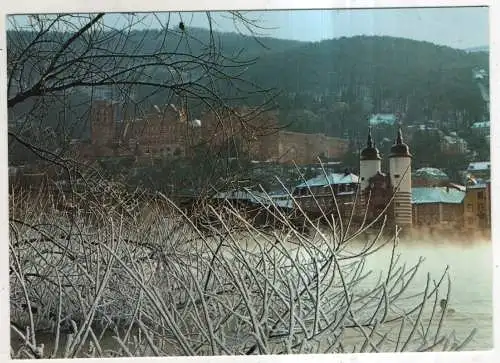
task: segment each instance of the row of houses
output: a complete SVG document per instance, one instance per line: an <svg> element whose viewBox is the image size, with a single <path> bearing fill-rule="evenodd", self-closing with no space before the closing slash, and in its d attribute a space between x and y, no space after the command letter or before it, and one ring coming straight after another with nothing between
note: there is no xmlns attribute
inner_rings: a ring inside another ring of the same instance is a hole
<svg viewBox="0 0 500 363"><path fill-rule="evenodd" d="M412 203L414 223L417 226L422 226L436 230L452 232L456 231L473 232L480 230L487 230L491 228L490 197L490 183L482 183L459 188L455 186L439 187L427 188L429 187L417 187L412 189Z"/></svg>
<svg viewBox="0 0 500 363"><path fill-rule="evenodd" d="M473 233L480 230L489 230L491 225L491 204L489 174L481 173L489 163L471 163L468 169L476 172L475 176L471 174L464 185L451 183L446 174L436 168L422 168L411 174L411 154L408 145L403 142L400 129L390 154L389 173L385 173L380 170L381 155L374 144L370 132L368 136L367 147L360 152L360 175L355 175L347 170L342 173L334 173L322 174L296 185L291 192L293 199L286 195L272 197L281 202L280 207L290 210L299 209L312 216L339 214L345 217L352 215L356 218L372 220L382 213L386 214L389 224L401 226L407 230L422 229L447 233L468 232Z"/></svg>
<svg viewBox="0 0 500 363"><path fill-rule="evenodd" d="M491 226L491 216L490 185L488 181L464 186L451 183L445 186L416 186L411 188L412 228L447 233L463 232L468 233L489 230ZM333 194L339 213L344 217L349 217L356 203L360 203L359 195L356 201L356 191L359 185L359 177L351 173L332 173L325 176L319 176L297 185L291 192L293 199L287 194L275 195L267 195L257 192L245 192L219 193L216 198L222 198L243 200L255 205L272 205L290 212L299 208L311 216L318 216L332 212L334 201ZM372 213L368 215L375 218L377 213ZM382 203L380 207L384 209L386 205Z"/></svg>
<svg viewBox="0 0 500 363"><path fill-rule="evenodd" d="M481 181L464 186L451 183L445 184L441 183L430 186L423 185L411 187L412 226L418 228L424 227L431 230L452 231L460 230L470 232L487 229L491 227L490 200L490 183ZM342 214L348 216L351 212L360 178L353 174L332 173L327 178L321 177L312 179L306 183L302 183L294 189L293 194L305 210L312 212L319 212L318 205L325 205L324 201L332 198L332 191L335 195L339 208L343 209ZM386 204L382 201L379 210L385 208ZM371 215L376 217L376 212Z"/></svg>
<svg viewBox="0 0 500 363"><path fill-rule="evenodd" d="M446 133L441 130L441 127L456 128L455 126L448 124L442 124L441 122L431 120L424 124L419 124L407 125L408 137L410 140L415 132L434 132L438 134L440 138L440 148L442 153L446 155L464 155L471 152L467 141L462 138L454 131ZM400 115L388 113L386 114L375 114L371 115L368 122L370 126L376 128L391 127L395 127L400 119ZM490 142L490 121L478 121L473 123L470 127L472 134L484 138L485 142Z"/></svg>

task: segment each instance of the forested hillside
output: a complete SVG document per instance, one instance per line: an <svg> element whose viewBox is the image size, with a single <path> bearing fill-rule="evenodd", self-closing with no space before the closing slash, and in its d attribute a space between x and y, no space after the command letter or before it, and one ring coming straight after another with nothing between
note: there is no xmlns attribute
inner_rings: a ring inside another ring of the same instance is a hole
<svg viewBox="0 0 500 363"><path fill-rule="evenodd" d="M400 112L406 115L406 121L410 123L428 119L444 120L455 117L457 112L463 112L466 118L473 121L482 117L484 103L472 78L472 68L477 67L488 69L488 53L471 53L429 43L390 37L367 37L361 36L305 44L301 47L265 55L250 71L251 77L264 86L275 87L283 91L279 104L284 118L296 119L297 112L310 111L308 122L298 122L292 127L301 131L323 131L334 134L342 134L353 128L365 127L367 114L381 112Z"/></svg>
<svg viewBox="0 0 500 363"><path fill-rule="evenodd" d="M469 52L423 42L390 37L361 36L314 42L303 42L265 38L257 38L231 33L218 33L212 38L206 29L186 29L185 34L167 33L157 30L134 31L125 38L123 44L108 44L103 40L103 53L107 47L124 52L139 48L145 53L173 52L180 62L183 54L195 56L208 53L206 45L212 43L223 50L217 61L228 65L235 62L248 62L246 68L234 67L234 74L239 73L241 80L226 82L223 72L217 80L208 76L206 82L217 82L222 95L233 96L228 102L235 105L261 103L277 94L271 105L279 110L281 122L291 130L311 133L320 132L336 136L358 134L365 128L368 114L380 112L401 112L408 123L432 119L444 120L454 118L460 112L470 123L483 117L484 105L472 76L472 69L477 66L488 70L488 52ZM71 112L63 112L64 104L47 106L45 117L60 121L63 117L67 124L88 125L86 109L91 96L96 96L91 92L82 92L80 87L79 92L66 92L66 106L71 105ZM133 98L146 109L154 104L161 104L169 101L172 95L165 91L157 90L153 93L146 86L133 88ZM264 89L272 89L274 93L242 92L243 84L254 83ZM174 76L163 69L155 73L153 66L146 76L167 80ZM189 79L203 76L200 66L192 73L186 65L184 77ZM10 32L7 40L23 37L27 43L32 35L26 32L22 34ZM20 116L29 104L17 105L14 115ZM85 134L86 127L75 127L73 133ZM201 112L203 105L192 105L195 114ZM54 37L64 36L59 33L54 33ZM85 47L81 44L74 47Z"/></svg>

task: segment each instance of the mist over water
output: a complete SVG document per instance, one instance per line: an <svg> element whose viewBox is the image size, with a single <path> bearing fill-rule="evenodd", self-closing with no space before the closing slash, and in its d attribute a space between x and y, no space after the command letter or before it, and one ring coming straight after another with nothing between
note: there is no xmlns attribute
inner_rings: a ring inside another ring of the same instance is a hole
<svg viewBox="0 0 500 363"><path fill-rule="evenodd" d="M460 342L467 338L473 329L476 329L472 339L463 349L468 350L493 350L493 261L491 240L480 237L472 238L458 237L458 239L434 236L429 236L398 241L395 250L395 256L399 256L395 268L405 265L407 270L416 265L419 259L423 259L404 296L416 296L396 303L400 310L407 312L423 301L421 295L425 290L428 274L431 280L430 291L434 285L432 281L439 281L447 270L447 272L438 290L437 305L433 321L439 321L441 310L439 300L447 298L448 286L448 276L450 282L448 308L455 311L446 315L440 332L448 336L456 336ZM393 243L389 242L377 251L366 257L364 271L372 273L359 285L366 291L372 289L379 281L380 277L386 275L390 264ZM355 254L362 249L365 243L356 241L349 242L342 254ZM360 343L359 332L344 335L346 348ZM422 322L428 322L434 303L434 296L426 302ZM245 247L253 249L254 243L248 240ZM378 241L375 245L380 245L383 241ZM289 245L292 250L297 246ZM388 351L393 351L391 345Z"/></svg>
<svg viewBox="0 0 500 363"><path fill-rule="evenodd" d="M400 241L395 252L400 255L399 265L405 263L409 266L415 265L422 256L424 259L407 293L423 293L429 273L431 278L437 280L441 277L447 265L451 284L448 308L455 310L453 314L447 316L442 330L445 334L454 331L458 338L465 339L472 329L477 329L473 339L466 347L467 350L488 350L493 348L493 280L492 275L493 269L492 246L490 241L480 241L462 242L426 239L428 240L420 240ZM391 247L387 246L367 258L366 263L366 270L372 269L375 276L379 272L386 271L391 257ZM447 278L439 290L438 299L446 299L447 287ZM431 306L425 310L433 310Z"/></svg>
<svg viewBox="0 0 500 363"><path fill-rule="evenodd" d="M414 299L398 301L397 309L407 312L419 303L427 281L427 276L436 281L440 279L448 266L448 273L451 284L448 308L455 310L453 314L446 316L440 332L448 336L453 335L462 341L476 328L476 333L471 341L465 346L465 350L493 350L493 301L492 292L493 282L492 273L493 269L492 246L491 241L477 240L468 242L426 238L428 239L399 240L395 250L395 256L399 256L396 268L406 264L406 270L417 264L420 258L424 259L405 293L408 296L416 295ZM381 274L386 275L391 260L392 244L390 243L374 253L366 257L364 271L373 271L362 283L361 289L370 290L377 282ZM348 329L343 335L342 340L347 352L364 340L355 329ZM110 333L101 341L103 349L116 349L118 345ZM37 339L44 342L47 349L53 349L53 334L38 334ZM422 319L423 324L426 325L433 307L434 297L427 302ZM439 290L437 301L446 298L449 279L445 278ZM346 247L346 252L356 252L362 246L354 241ZM394 351L393 340L381 347L381 351ZM243 243L249 249L255 251L255 243L251 238ZM68 337L62 335L62 346ZM389 329L399 327L399 322L396 326L388 325ZM440 311L439 305L435 314L439 315ZM14 346L20 344L13 342Z"/></svg>

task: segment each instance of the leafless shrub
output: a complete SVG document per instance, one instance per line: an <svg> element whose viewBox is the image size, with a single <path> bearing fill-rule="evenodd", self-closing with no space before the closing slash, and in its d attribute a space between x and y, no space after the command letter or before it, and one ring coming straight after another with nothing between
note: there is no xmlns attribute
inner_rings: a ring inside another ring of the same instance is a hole
<svg viewBox="0 0 500 363"><path fill-rule="evenodd" d="M11 324L15 337L23 341L12 353L13 357L145 355L197 355L341 352L416 351L460 349L463 345L454 338L440 334L445 312L438 309L438 290L446 280L446 270L435 281L429 276L419 295L409 289L421 262L409 267L401 264L397 253L398 235L387 238L380 234L361 241L340 234L338 227L326 228L314 225L314 238L300 233L283 217L281 229L261 231L229 204L217 209L207 204L207 211L219 219L209 235L199 228L169 200L152 200L127 214L109 213L105 222L96 227L47 208L43 211L36 204L16 203L17 199L11 197L11 215L23 215L24 219L12 218L10 225ZM378 276L364 264L378 249L391 247L392 251L387 270ZM49 331L51 351L43 351L37 338L42 330Z"/></svg>
<svg viewBox="0 0 500 363"><path fill-rule="evenodd" d="M419 265L408 267L399 263L397 253L398 233L386 240L380 233L359 241L369 224L353 230L339 216L323 210L327 226L321 227L298 207L296 213L313 233L305 236L272 201L261 205L277 222L277 228L258 229L248 216L226 202L216 208L209 204L200 204L198 212L203 224L164 197L150 198L141 191L129 192L123 184L105 182L94 169L81 170L81 165L66 153L64 139L56 148L52 146L56 134L41 123L28 139L19 129L9 130L11 141L22 145L39 158L60 167L66 174L70 187L78 179L84 190L71 187L69 192L12 190L10 195L9 246L10 262L9 266L12 340L12 358L104 356L255 354L317 352L434 350L462 348L462 344L440 333L445 313L436 310L438 289L446 278L446 271L435 280L429 278L419 295L408 292ZM167 17L161 33L164 37L158 49L148 53L129 51L127 42L135 24L143 19L141 14L129 14L128 22L120 29L108 29L102 14L31 16L30 30L24 33L15 17L9 19L12 31L8 34L8 107L10 112L31 100L27 113L39 115L66 98L66 93L76 89L93 92L99 86L117 87L120 95L127 98L134 86L152 87L152 94L163 90L187 102L198 102L219 115L219 110L230 112L230 97L222 97L217 79L237 84L237 91L246 84L256 92L266 91L245 82L240 73L249 63L224 57L215 38L211 37L199 55L163 47L173 32L184 41L198 42L182 29L172 31ZM366 267L366 259L385 246L392 246L392 255L385 273L376 279ZM155 79L149 73L152 68L160 69L172 77ZM251 25L240 13L232 12L232 16L247 28ZM236 92L235 100L241 100L242 92ZM190 69L194 79L184 77Z"/></svg>

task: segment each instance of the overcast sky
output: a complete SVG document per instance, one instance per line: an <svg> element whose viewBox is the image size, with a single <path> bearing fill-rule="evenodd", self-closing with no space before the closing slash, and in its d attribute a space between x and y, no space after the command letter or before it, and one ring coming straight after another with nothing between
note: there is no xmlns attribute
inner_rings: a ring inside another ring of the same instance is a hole
<svg viewBox="0 0 500 363"><path fill-rule="evenodd" d="M488 8L475 8L423 8L401 9L317 10L270 11L262 12L248 12L248 16L259 20L259 24L270 29L262 30L264 34L279 38L312 41L364 34L369 35L388 35L428 41L457 48L466 48L489 45L489 31ZM217 17L218 28L225 31L233 31L234 26L231 20ZM205 19L200 15L184 17L185 22L194 25L205 25Z"/></svg>
<svg viewBox="0 0 500 363"><path fill-rule="evenodd" d="M345 36L362 35L387 35L427 41L462 49L489 45L489 24L487 7L449 8L435 8L365 9L267 11L244 12L246 16L257 21L257 24L265 28L260 30L260 35L288 39L307 41L317 41ZM203 13L170 13L170 24L177 24L181 18L187 27L208 27L207 16ZM233 20L222 13L214 13L215 29L229 32L236 31ZM157 16L145 16L144 22L136 28L150 28L159 26L158 19L164 24L168 16L164 13ZM106 16L106 23L110 26L123 24L124 16L111 14ZM17 20L27 25L26 17L22 16ZM239 30L244 32L243 27Z"/></svg>

